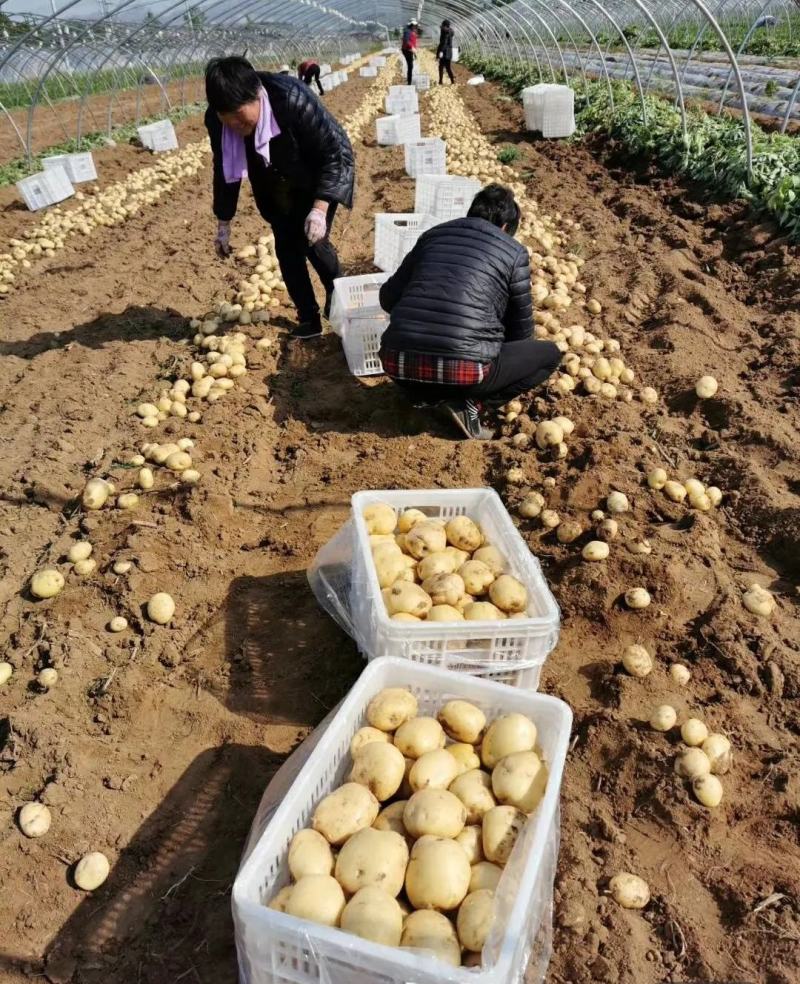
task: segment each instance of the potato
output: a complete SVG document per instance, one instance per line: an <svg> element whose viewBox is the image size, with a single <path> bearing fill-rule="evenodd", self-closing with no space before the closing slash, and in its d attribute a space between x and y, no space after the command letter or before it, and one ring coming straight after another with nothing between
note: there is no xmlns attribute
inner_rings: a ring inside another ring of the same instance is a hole
<svg viewBox="0 0 800 984"><path fill-rule="evenodd" d="M420 510L412 508L404 511L400 516L397 525L397 531L402 534L406 534L418 523L427 521L428 517Z"/></svg>
<svg viewBox="0 0 800 984"><path fill-rule="evenodd" d="M471 875L469 889L470 893L484 889L495 891L503 872L501 867L485 860L482 860L472 865Z"/></svg>
<svg viewBox="0 0 800 984"><path fill-rule="evenodd" d="M438 719L448 737L457 742L473 745L479 742L486 724L485 714L475 705L467 701L455 699L445 703L438 712Z"/></svg>
<svg viewBox="0 0 800 984"><path fill-rule="evenodd" d="M458 775L461 775L468 771L480 768L480 759L474 748L471 744L459 742L446 746L445 750L455 759L459 770Z"/></svg>
<svg viewBox="0 0 800 984"><path fill-rule="evenodd" d="M446 525L445 530L448 543L458 549L471 553L480 548L484 540L483 534L479 526L472 520L466 516L458 516L449 521Z"/></svg>
<svg viewBox="0 0 800 984"><path fill-rule="evenodd" d="M425 621L430 622L446 622L463 621L464 617L462 613L458 608L445 604L433 605L429 612Z"/></svg>
<svg viewBox="0 0 800 984"><path fill-rule="evenodd" d="M378 886L370 885L358 890L346 905L341 915L340 928L346 932L377 943L395 947L400 945L403 928L403 913L396 899Z"/></svg>
<svg viewBox="0 0 800 984"><path fill-rule="evenodd" d="M460 845L465 852L470 863L470 865L474 865L484 860L482 845L482 831L480 825L467 825L455 839Z"/></svg>
<svg viewBox="0 0 800 984"><path fill-rule="evenodd" d="M651 656L644 646L637 644L632 644L625 649L623 653L622 662L624 668L629 675L639 678L644 678L653 670L653 661Z"/></svg>
<svg viewBox="0 0 800 984"><path fill-rule="evenodd" d="M405 774L405 761L402 752L390 742L369 742L353 755L353 764L348 780L366 786L381 803L393 797L399 788Z"/></svg>
<svg viewBox="0 0 800 984"><path fill-rule="evenodd" d="M537 732L535 724L527 717L518 713L512 713L501 717L492 722L487 730L483 740L481 754L483 764L491 770L503 758L515 752L533 750L536 744Z"/></svg>
<svg viewBox="0 0 800 984"><path fill-rule="evenodd" d="M175 603L171 596L163 591L155 594L148 600L146 608L147 614L150 620L158 624L165 625L170 622L175 612Z"/></svg>
<svg viewBox="0 0 800 984"><path fill-rule="evenodd" d="M392 831L404 837L409 837L403 821L403 815L407 800L398 800L386 807L380 812L372 825L374 829L382 831Z"/></svg>
<svg viewBox="0 0 800 984"><path fill-rule="evenodd" d="M683 664L679 663L675 663L670 666L669 673L672 681L681 686L685 686L689 681L691 677L691 671Z"/></svg>
<svg viewBox="0 0 800 984"><path fill-rule="evenodd" d="M0 685L4 685L12 677L14 670L12 664L7 661L0 661Z"/></svg>
<svg viewBox="0 0 800 984"><path fill-rule="evenodd" d="M709 734L708 729L704 722L696 718L688 718L681 726L681 737L685 744L690 747L701 746L707 738Z"/></svg>
<svg viewBox="0 0 800 984"><path fill-rule="evenodd" d="M454 565L452 569L453 572L457 571L465 563L470 559L470 554L453 546L447 546L442 553L452 559Z"/></svg>
<svg viewBox="0 0 800 984"><path fill-rule="evenodd" d="M422 588L430 597L434 606L443 605L455 606L465 594L465 586L462 578L457 573L436 575L422 582Z"/></svg>
<svg viewBox="0 0 800 984"><path fill-rule="evenodd" d="M446 917L439 912L422 910L413 912L405 919L400 945L401 947L421 950L431 954L437 959L456 967L461 966L461 946L454 927Z"/></svg>
<svg viewBox="0 0 800 984"><path fill-rule="evenodd" d="M482 889L472 893L468 894L460 906L457 917L457 928L458 936L463 947L468 950L475 952L481 952L494 920L494 891L487 889Z"/></svg>
<svg viewBox="0 0 800 984"><path fill-rule="evenodd" d="M728 738L722 734L712 733L703 741L701 749L708 756L712 773L716 775L726 774L729 770L732 762L731 744Z"/></svg>
<svg viewBox="0 0 800 984"><path fill-rule="evenodd" d="M385 688L372 698L366 710L366 717L371 726L385 732L391 732L410 719L416 716L418 708L417 698L408 690L403 688Z"/></svg>
<svg viewBox="0 0 800 984"><path fill-rule="evenodd" d="M18 821L20 829L27 838L38 838L44 836L51 827L51 814L46 805L38 802L28 802L19 810Z"/></svg>
<svg viewBox="0 0 800 984"><path fill-rule="evenodd" d="M414 793L407 802L403 815L403 822L410 836L417 838L427 834L442 837L455 838L464 828L467 818L467 810L459 798L450 791L428 788Z"/></svg>
<svg viewBox="0 0 800 984"><path fill-rule="evenodd" d="M447 545L446 533L444 529L439 523L428 520L414 525L410 531L405 535L405 545L408 552L419 561L430 554L442 552Z"/></svg>
<svg viewBox="0 0 800 984"><path fill-rule="evenodd" d="M299 880L293 887L285 905L286 913L302 919L333 927L338 926L345 904L345 897L341 887L334 877L326 875L308 875Z"/></svg>
<svg viewBox="0 0 800 984"><path fill-rule="evenodd" d="M46 667L37 674L36 681L40 688L46 691L55 685L58 680L58 674L57 670L51 667Z"/></svg>
<svg viewBox="0 0 800 984"><path fill-rule="evenodd" d="M675 772L683 778L691 780L699 776L709 774L711 770L711 764L707 755L699 748L692 747L687 749L678 756L675 761Z"/></svg>
<svg viewBox="0 0 800 984"><path fill-rule="evenodd" d="M97 478L89 480L86 484L82 493L82 504L86 509L95 510L102 508L112 491L113 486L108 482L103 479Z"/></svg>
<svg viewBox="0 0 800 984"><path fill-rule="evenodd" d="M538 805L544 794L548 776L546 767L534 750L513 753L501 759L493 770L491 779L493 792L498 802L516 807L524 813L531 813Z"/></svg>
<svg viewBox="0 0 800 984"><path fill-rule="evenodd" d="M715 395L718 389L718 383L716 379L709 375L700 377L695 385L695 392L698 398L703 399L710 399Z"/></svg>
<svg viewBox="0 0 800 984"><path fill-rule="evenodd" d="M48 599L57 595L63 588L65 583L64 578L60 571L54 568L45 568L36 572L32 577L30 583L30 592L35 598L44 599Z"/></svg>
<svg viewBox="0 0 800 984"><path fill-rule="evenodd" d="M508 805L501 805L493 808L484 815L482 829L484 854L487 860L502 866L507 863L517 839L527 820L526 815L515 807Z"/></svg>
<svg viewBox="0 0 800 984"><path fill-rule="evenodd" d="M613 899L622 907L628 909L642 909L647 905L650 899L650 891L646 882L638 876L627 872L622 872L610 879L609 886Z"/></svg>
<svg viewBox="0 0 800 984"><path fill-rule="evenodd" d="M648 591L642 587L635 587L625 592L624 596L626 605L633 610L640 610L649 606L651 602L651 597Z"/></svg>
<svg viewBox="0 0 800 984"><path fill-rule="evenodd" d="M399 551L394 550L391 552L385 551L374 557L375 569L380 589L389 589L405 575L407 568Z"/></svg>
<svg viewBox="0 0 800 984"><path fill-rule="evenodd" d="M480 561L471 560L466 562L458 571L464 583L466 592L475 596L483 595L495 579L495 575L488 566Z"/></svg>
<svg viewBox="0 0 800 984"><path fill-rule="evenodd" d="M307 828L297 832L290 843L288 854L288 866L293 879L297 881L308 875L331 875L334 867L334 861L333 854L327 840L318 831Z"/></svg>
<svg viewBox="0 0 800 984"><path fill-rule="evenodd" d="M425 617L432 607L432 601L429 595L418 585L404 581L395 581L390 590L388 600L388 608L391 615L403 612L420 617Z"/></svg>
<svg viewBox="0 0 800 984"><path fill-rule="evenodd" d="M421 623L422 619L405 612L400 612L390 616L390 620L394 621L410 623Z"/></svg>
<svg viewBox="0 0 800 984"><path fill-rule="evenodd" d="M605 541L599 540L592 540L585 544L582 550L582 555L583 559L592 562L601 561L608 558L610 551L609 545Z"/></svg>
<svg viewBox="0 0 800 984"><path fill-rule="evenodd" d="M502 612L496 606L489 602L470 602L463 608L464 619L470 621L498 621L506 618L506 614Z"/></svg>
<svg viewBox="0 0 800 984"><path fill-rule="evenodd" d="M436 719L429 717L417 717L402 724L397 730L394 737L394 743L404 756L416 759L427 753L444 747L446 739L443 729Z"/></svg>
<svg viewBox="0 0 800 984"><path fill-rule="evenodd" d="M369 726L365 726L358 730L351 740L350 747L350 752L353 757L366 745L373 742L380 742L384 743L391 742L391 736L385 732Z"/></svg>
<svg viewBox="0 0 800 984"><path fill-rule="evenodd" d="M466 822L470 824L480 823L484 815L497 804L492 791L491 777L485 772L479 769L475 769L464 773L453 780L448 790L459 799L467 811Z"/></svg>
<svg viewBox="0 0 800 984"><path fill-rule="evenodd" d="M417 562L416 573L423 584L427 581L439 575L453 574L459 565L457 562L457 558L446 551L443 551L430 554Z"/></svg>
<svg viewBox="0 0 800 984"><path fill-rule="evenodd" d="M466 895L471 875L471 867L463 848L453 840L445 838L433 838L415 847L406 872L405 883L407 897L415 909L433 909L449 911L458 907Z"/></svg>
<svg viewBox="0 0 800 984"><path fill-rule="evenodd" d="M480 562L487 566L495 576L499 575L504 572L506 564L505 559L496 547L491 545L487 545L480 548L473 553L472 559Z"/></svg>
<svg viewBox="0 0 800 984"><path fill-rule="evenodd" d="M93 547L91 543L87 541L78 541L71 545L67 554L67 559L72 563L82 560L88 559L91 555Z"/></svg>
<svg viewBox="0 0 800 984"><path fill-rule="evenodd" d="M100 852L90 852L82 857L78 862L73 873L74 882L79 888L85 891L93 891L105 882L110 871L110 866L107 858Z"/></svg>
<svg viewBox="0 0 800 984"><path fill-rule="evenodd" d="M369 534L389 534L393 533L397 524L397 517L394 509L390 505L383 503L374 503L366 506L362 514Z"/></svg>
<svg viewBox="0 0 800 984"><path fill-rule="evenodd" d="M515 578L507 574L500 574L489 588L489 596L493 604L501 610L507 613L519 613L525 611L528 601L528 593L524 585Z"/></svg>
<svg viewBox="0 0 800 984"><path fill-rule="evenodd" d="M96 560L92 558L85 559L76 561L73 566L73 572L80 576L87 576L92 573L93 573L97 566Z"/></svg>
<svg viewBox="0 0 800 984"><path fill-rule="evenodd" d="M530 492L523 500L518 509L521 517L530 519L538 517L544 508L545 500L541 493L537 492Z"/></svg>
<svg viewBox="0 0 800 984"><path fill-rule="evenodd" d="M287 885L280 889L280 890L268 904L268 908L281 912L286 912L286 908L293 886L291 885Z"/></svg>
<svg viewBox="0 0 800 984"><path fill-rule="evenodd" d="M348 894L352 894L367 886L379 887L395 898L403 888L409 853L405 837L393 831L383 831L371 827L359 831L350 838L339 851L335 866L335 878Z"/></svg>
<svg viewBox="0 0 800 984"><path fill-rule="evenodd" d="M459 767L452 755L443 747L434 751L428 752L417 758L409 773L409 780L411 787L414 791L427 788L447 789L459 773Z"/></svg>
<svg viewBox="0 0 800 984"><path fill-rule="evenodd" d="M656 707L651 714L649 722L651 727L655 730L661 732L669 731L675 724L677 720L677 713L671 705L664 704Z"/></svg>
<svg viewBox="0 0 800 984"><path fill-rule="evenodd" d="M349 782L343 785L322 799L315 809L312 819L312 827L326 838L330 844L339 846L360 830L372 825L379 812L379 802L369 789L359 783Z"/></svg>

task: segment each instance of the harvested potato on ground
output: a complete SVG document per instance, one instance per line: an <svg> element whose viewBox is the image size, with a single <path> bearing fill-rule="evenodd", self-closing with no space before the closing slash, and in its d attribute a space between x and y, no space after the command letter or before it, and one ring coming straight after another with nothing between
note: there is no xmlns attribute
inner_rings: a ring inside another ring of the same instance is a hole
<svg viewBox="0 0 800 984"><path fill-rule="evenodd" d="M463 579L456 573L436 575L424 581L421 589L428 594L434 606L440 606L444 605L455 606L465 594L465 585Z"/></svg>
<svg viewBox="0 0 800 984"><path fill-rule="evenodd" d="M417 838L427 834L439 837L455 838L464 828L467 818L467 810L459 798L449 790L425 789L413 794L406 804L403 815L403 822L406 829L412 837Z"/></svg>
<svg viewBox="0 0 800 984"><path fill-rule="evenodd" d="M697 800L705 807L711 809L716 808L720 803L723 797L723 789L722 784L716 775L710 774L696 776L692 781L692 790Z"/></svg>
<svg viewBox="0 0 800 984"><path fill-rule="evenodd" d="M475 952L481 951L488 936L494 920L494 891L487 889L481 889L466 896L459 909L457 917L457 931L461 944L465 949Z"/></svg>
<svg viewBox="0 0 800 984"><path fill-rule="evenodd" d="M504 572L506 564L505 559L498 549L491 545L485 545L473 552L472 559L482 563L489 568L492 573L496 576ZM465 557L464 562L470 558Z"/></svg>
<svg viewBox="0 0 800 984"><path fill-rule="evenodd" d="M480 561L469 560L457 571L464 583L466 592L474 596L480 596L486 592L495 579L495 575L488 566Z"/></svg>
<svg viewBox="0 0 800 984"><path fill-rule="evenodd" d="M461 965L461 946L452 923L441 912L421 910L413 912L407 917L404 923L400 946L405 948L418 949L429 953L439 960L457 967Z"/></svg>
<svg viewBox="0 0 800 984"><path fill-rule="evenodd" d="M290 844L288 855L288 866L293 879L297 881L308 875L331 875L334 867L334 859L329 843L318 831L307 828L299 831L293 838Z"/></svg>
<svg viewBox="0 0 800 984"><path fill-rule="evenodd" d="M155 594L148 600L146 608L147 614L150 620L158 624L165 625L170 622L175 612L175 602L169 594L164 592L160 592Z"/></svg>
<svg viewBox="0 0 800 984"><path fill-rule="evenodd" d="M489 587L489 597L493 604L502 611L508 613L519 613L524 612L527 606L528 598L527 590L523 584L515 578L507 574L500 574Z"/></svg>
<svg viewBox="0 0 800 984"><path fill-rule="evenodd" d="M653 659L643 645L633 644L624 649L622 660L623 666L629 675L639 678L644 678L653 670Z"/></svg>
<svg viewBox="0 0 800 984"><path fill-rule="evenodd" d="M494 797L502 804L511 805L528 814L536 808L544 795L548 776L546 767L534 750L513 753L501 759L493 769L491 780Z"/></svg>
<svg viewBox="0 0 800 984"><path fill-rule="evenodd" d="M450 792L457 797L464 806L467 812L466 820L467 824L476 824L480 823L484 815L497 804L492 789L491 777L479 768L464 773L453 780L449 788Z"/></svg>
<svg viewBox="0 0 800 984"><path fill-rule="evenodd" d="M297 881L287 899L284 909L288 914L317 923L333 927L338 926L345 906L345 898L343 890L334 877L323 875L309 875Z"/></svg>
<svg viewBox="0 0 800 984"><path fill-rule="evenodd" d="M701 746L707 738L709 734L708 728L703 721L697 718L688 718L681 726L681 737L685 744L690 747Z"/></svg>
<svg viewBox="0 0 800 984"><path fill-rule="evenodd" d="M12 677L14 670L12 664L7 661L2 661L0 664L0 685L4 684Z"/></svg>
<svg viewBox="0 0 800 984"><path fill-rule="evenodd" d="M495 807L484 815L482 829L484 855L487 860L502 866L507 863L517 839L523 828L527 819L524 813L512 806L504 805Z"/></svg>
<svg viewBox="0 0 800 984"><path fill-rule="evenodd" d="M100 852L90 852L82 857L78 862L73 873L75 884L84 891L93 891L105 882L110 871L110 866L107 858Z"/></svg>
<svg viewBox="0 0 800 984"><path fill-rule="evenodd" d="M664 704L656 707L652 713L650 719L650 725L655 731L665 732L671 729L675 724L677 720L677 713L671 705Z"/></svg>
<svg viewBox="0 0 800 984"><path fill-rule="evenodd" d="M28 802L19 810L18 821L20 829L27 838L38 838L43 836L49 831L51 824L51 815L47 806L38 802Z"/></svg>
<svg viewBox="0 0 800 984"><path fill-rule="evenodd" d="M469 861L470 865L474 865L484 860L482 845L482 831L480 825L467 825L455 839L460 845L464 851Z"/></svg>
<svg viewBox="0 0 800 984"><path fill-rule="evenodd" d="M404 581L395 581L389 589L388 602L388 607L390 614L406 613L425 618L432 606L432 601L429 595L418 585Z"/></svg>
<svg viewBox="0 0 800 984"><path fill-rule="evenodd" d="M409 836L403 821L403 816L407 800L398 800L383 809L378 815L372 826L375 829L383 831L392 831L399 834L404 837Z"/></svg>
<svg viewBox="0 0 800 984"><path fill-rule="evenodd" d="M367 787L379 801L383 802L394 796L402 783L405 771L405 759L400 749L390 742L369 742L353 755L353 764L348 780Z"/></svg>
<svg viewBox="0 0 800 984"><path fill-rule="evenodd" d="M679 663L675 663L670 666L669 674L672 680L677 684L683 686L689 682L691 675L691 671L683 664Z"/></svg>
<svg viewBox="0 0 800 984"><path fill-rule="evenodd" d="M484 538L481 529L473 520L465 516L460 516L452 519L446 524L445 531L448 543L458 549L471 553L482 546Z"/></svg>
<svg viewBox="0 0 800 984"><path fill-rule="evenodd" d="M567 521L560 524L557 529L556 537L559 543L564 544L570 544L579 538L583 532L583 528L578 522L572 521Z"/></svg>
<svg viewBox="0 0 800 984"><path fill-rule="evenodd" d="M445 838L434 838L415 846L406 872L405 885L407 897L415 909L435 909L448 912L458 907L466 896L471 876L471 867L462 847L453 840Z"/></svg>
<svg viewBox="0 0 800 984"><path fill-rule="evenodd" d="M486 717L482 710L468 701L455 699L445 703L438 712L438 719L448 737L457 742L473 745L479 742L486 724Z"/></svg>
<svg viewBox="0 0 800 984"><path fill-rule="evenodd" d="M381 888L395 898L402 890L409 856L408 846L404 836L393 831L383 831L370 827L357 832L341 848L335 863L335 878L348 894L352 894L369 885Z"/></svg>
<svg viewBox="0 0 800 984"><path fill-rule="evenodd" d="M535 724L527 717L518 713L512 713L500 717L490 724L483 739L481 751L482 761L487 768L492 769L504 757L515 752L533 750L536 743L537 731Z"/></svg>
<svg viewBox="0 0 800 984"><path fill-rule="evenodd" d="M369 789L358 783L348 782L325 797L317 806L312 818L312 827L326 838L329 843L337 846L342 844L355 833L373 824L380 810L379 802Z"/></svg>
<svg viewBox="0 0 800 984"><path fill-rule="evenodd" d="M544 497L538 492L532 492L525 497L518 508L520 515L524 518L532 519L538 517L544 509L545 503Z"/></svg>
<svg viewBox="0 0 800 984"><path fill-rule="evenodd" d="M420 510L412 508L404 511L400 516L397 522L397 531L402 534L406 534L418 523L427 521L428 517Z"/></svg>
<svg viewBox="0 0 800 984"><path fill-rule="evenodd" d="M605 541L599 540L592 540L585 544L582 551L582 555L583 559L592 562L601 561L607 559L610 553L609 545Z"/></svg>
<svg viewBox="0 0 800 984"><path fill-rule="evenodd" d="M711 766L709 758L701 749L692 747L687 749L676 758L675 765L675 770L677 774L683 778L691 780L699 776L708 774L711 770Z"/></svg>
<svg viewBox="0 0 800 984"><path fill-rule="evenodd" d="M480 768L480 759L472 744L458 742L445 747L445 751L455 759L459 770L458 775L461 775L468 771Z"/></svg>
<svg viewBox="0 0 800 984"><path fill-rule="evenodd" d="M53 667L48 667L41 670L37 675L36 679L37 683L42 690L46 691L50 688L55 685L58 679L58 673Z"/></svg>
<svg viewBox="0 0 800 984"><path fill-rule="evenodd" d="M369 534L392 534L397 524L397 517L394 508L385 503L373 503L364 508L363 517Z"/></svg>
<svg viewBox="0 0 800 984"><path fill-rule="evenodd" d="M642 587L635 587L625 592L624 599L628 608L635 610L640 610L648 607L651 602L651 597L648 591Z"/></svg>
<svg viewBox="0 0 800 984"><path fill-rule="evenodd" d="M703 741L701 749L708 756L710 763L710 771L717 776L729 772L732 760L731 744L728 738L722 734L712 733Z"/></svg>
<svg viewBox="0 0 800 984"><path fill-rule="evenodd" d="M403 755L410 758L416 759L427 753L444 747L446 740L445 734L440 724L435 718L427 717L417 717L402 724L397 730L394 737L394 743Z"/></svg>
<svg viewBox="0 0 800 984"><path fill-rule="evenodd" d="M417 715L418 703L416 697L408 690L404 688L385 688L373 697L366 710L366 717L371 726L385 732L395 731L399 726Z"/></svg>
<svg viewBox="0 0 800 984"><path fill-rule="evenodd" d="M391 742L391 736L386 732L370 726L366 726L359 729L353 737L350 744L350 752L353 757L366 745L373 742Z"/></svg>
<svg viewBox="0 0 800 984"><path fill-rule="evenodd" d="M446 533L444 529L439 523L428 520L414 525L410 531L405 535L405 545L408 552L419 561L430 554L442 552L447 545Z"/></svg>
<svg viewBox="0 0 800 984"><path fill-rule="evenodd" d="M91 555L93 548L91 543L87 541L78 541L70 546L67 554L67 558L72 564L82 560L88 559Z"/></svg>
<svg viewBox="0 0 800 984"><path fill-rule="evenodd" d="M396 947L400 945L403 928L403 913L396 899L382 888L375 886L368 886L357 891L346 905L342 913L340 923L341 929L359 937L389 946Z"/></svg>
<svg viewBox="0 0 800 984"><path fill-rule="evenodd" d="M470 893L484 889L495 891L501 877L503 869L497 865L487 861L483 860L473 864L471 874L469 889Z"/></svg>
<svg viewBox="0 0 800 984"><path fill-rule="evenodd" d="M610 879L609 887L613 898L621 907L628 909L642 909L647 905L650 899L650 891L646 882L640 877L628 872L622 872Z"/></svg>
<svg viewBox="0 0 800 984"><path fill-rule="evenodd" d="M54 568L46 568L36 572L32 577L30 583L30 591L33 596L40 599L48 599L57 595L63 588L65 583L64 578L60 571Z"/></svg>

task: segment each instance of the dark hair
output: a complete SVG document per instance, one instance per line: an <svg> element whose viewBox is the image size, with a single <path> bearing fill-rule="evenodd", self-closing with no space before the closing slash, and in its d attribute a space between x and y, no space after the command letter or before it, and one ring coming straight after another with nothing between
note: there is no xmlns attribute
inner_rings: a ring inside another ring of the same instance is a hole
<svg viewBox="0 0 800 984"><path fill-rule="evenodd" d="M449 28L450 26L450 21L446 19L442 21L441 26L443 28Z"/></svg>
<svg viewBox="0 0 800 984"><path fill-rule="evenodd" d="M498 184L491 184L479 192L473 200L468 213L468 217L478 217L490 222L500 228L505 226L508 234L513 236L517 232L521 216L521 212L512 192L509 188Z"/></svg>
<svg viewBox="0 0 800 984"><path fill-rule="evenodd" d="M258 98L261 82L254 68L246 58L238 55L210 60L205 71L205 81L207 101L214 111L224 113L236 111L245 104Z"/></svg>

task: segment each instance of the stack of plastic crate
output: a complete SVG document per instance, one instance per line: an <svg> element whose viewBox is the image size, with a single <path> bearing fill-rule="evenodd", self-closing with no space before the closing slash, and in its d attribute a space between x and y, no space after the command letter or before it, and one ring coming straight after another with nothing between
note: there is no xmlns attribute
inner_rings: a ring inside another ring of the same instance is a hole
<svg viewBox="0 0 800 984"><path fill-rule="evenodd" d="M382 273L340 278L334 281L334 294L331 307L330 322L336 332L341 337L345 356L351 373L358 377L382 374L383 369L379 354L381 338L388 325L388 316L380 306L379 297L380 286L388 279L388 274Z"/></svg>

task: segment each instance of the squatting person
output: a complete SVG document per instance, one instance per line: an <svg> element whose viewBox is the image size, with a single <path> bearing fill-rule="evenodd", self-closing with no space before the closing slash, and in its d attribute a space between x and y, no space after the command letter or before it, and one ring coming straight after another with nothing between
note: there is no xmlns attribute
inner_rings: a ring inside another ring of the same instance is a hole
<svg viewBox="0 0 800 984"><path fill-rule="evenodd" d="M454 32L448 19L442 21L440 29L440 36L436 54L438 60L439 78L439 85L443 84L443 78L446 70L451 84L455 84L455 80L451 65L453 53L454 37Z"/></svg>
<svg viewBox="0 0 800 984"><path fill-rule="evenodd" d="M298 65L297 72L298 78L310 87L313 81L316 85L321 96L325 94L320 80L320 65L314 61L309 59L302 62Z"/></svg>
<svg viewBox="0 0 800 984"><path fill-rule="evenodd" d="M213 208L219 224L214 246L220 256L230 255L230 224L236 212L242 177L249 177L257 209L273 230L277 257L285 284L297 311L299 324L293 331L294 338L309 339L321 334L320 312L310 278L308 264L316 271L326 292L325 315L329 311L334 279L340 275L339 259L329 237L337 206L352 207L354 179L354 155L345 130L300 80L287 75L257 72L243 57L233 56L211 60L206 69L206 90L209 106L204 118L213 154Z"/></svg>
<svg viewBox="0 0 800 984"><path fill-rule="evenodd" d="M510 189L493 183L477 194L466 217L443 223L423 233L395 273L381 286L380 303L390 315L390 323L382 338L380 354L386 374L405 391L415 405L439 407L467 437L488 439L492 433L480 424L482 402L499 405L543 383L559 365L562 353L554 343L534 339L529 258L526 248L514 239L520 220L520 210Z"/></svg>

